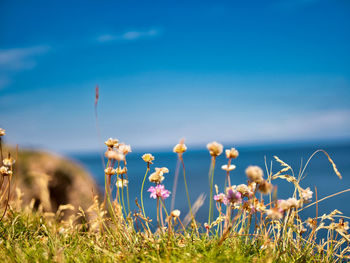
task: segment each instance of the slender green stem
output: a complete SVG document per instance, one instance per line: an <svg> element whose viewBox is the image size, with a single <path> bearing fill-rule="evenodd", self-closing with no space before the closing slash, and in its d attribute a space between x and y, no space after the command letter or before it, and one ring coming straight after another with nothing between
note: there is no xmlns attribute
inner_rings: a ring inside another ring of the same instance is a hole
<svg viewBox="0 0 350 263"><path fill-rule="evenodd" d="M146 219L147 218L145 213L143 201L143 192L144 186L147 176L147 175L149 171L149 166L148 166L143 180L141 190L141 204L143 215Z"/></svg>
<svg viewBox="0 0 350 263"><path fill-rule="evenodd" d="M185 172L185 167L184 162L182 156L179 156L180 159L183 167L183 173L185 186L187 198L190 212L192 220L193 222L194 220L194 218L191 206L191 203L190 199L189 194L187 183Z"/></svg>
<svg viewBox="0 0 350 263"><path fill-rule="evenodd" d="M212 171L211 178L210 189L210 193L209 210L208 223L210 226L213 216L213 211L212 207L213 199L213 186L214 178L215 162L215 157L213 157L212 160Z"/></svg>
<svg viewBox="0 0 350 263"><path fill-rule="evenodd" d="M125 217L127 217L126 206L125 208L124 197L124 190L123 192L124 186L124 181L123 176L121 176L122 182L122 191L121 189L122 202L123 210L124 208Z"/></svg>

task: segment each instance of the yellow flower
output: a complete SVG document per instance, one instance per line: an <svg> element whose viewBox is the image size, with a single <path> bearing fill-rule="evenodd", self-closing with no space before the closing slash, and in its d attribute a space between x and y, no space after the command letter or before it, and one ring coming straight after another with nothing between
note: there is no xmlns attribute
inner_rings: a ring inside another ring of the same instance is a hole
<svg viewBox="0 0 350 263"><path fill-rule="evenodd" d="M152 173L149 177L149 181L155 183L159 184L166 178L163 175L157 172Z"/></svg>
<svg viewBox="0 0 350 263"><path fill-rule="evenodd" d="M126 174L127 172L127 167L122 167L124 168L118 167L116 169L116 173L121 175L122 174Z"/></svg>
<svg viewBox="0 0 350 263"><path fill-rule="evenodd" d="M7 176L12 175L12 171L7 168L9 167L1 166L0 169L0 174L4 176Z"/></svg>
<svg viewBox="0 0 350 263"><path fill-rule="evenodd" d="M0 128L0 137L6 135L6 133L4 129Z"/></svg>
<svg viewBox="0 0 350 263"><path fill-rule="evenodd" d="M112 148L118 145L118 141L117 139L109 138L106 142L105 140L105 145L110 148Z"/></svg>
<svg viewBox="0 0 350 263"><path fill-rule="evenodd" d="M146 153L148 154L144 154L142 157L142 158L146 163L153 164L152 161L154 161L155 158L154 157L152 154Z"/></svg>
<svg viewBox="0 0 350 263"><path fill-rule="evenodd" d="M230 159L232 158L233 159L237 158L239 154L238 150L234 149L236 148L232 148L230 149L226 149L225 152L227 158Z"/></svg>
<svg viewBox="0 0 350 263"><path fill-rule="evenodd" d="M165 167L162 167L160 168L157 167L155 168L156 172L161 173L163 175L165 173L169 173L169 169Z"/></svg>
<svg viewBox="0 0 350 263"><path fill-rule="evenodd" d="M166 178L162 175L165 173L169 173L169 172L168 168L164 167L160 168L156 167L158 168L155 168L155 172L150 175L149 177L149 181L155 183L159 184L160 183Z"/></svg>
<svg viewBox="0 0 350 263"><path fill-rule="evenodd" d="M104 170L104 171L106 175L114 175L116 173L115 169L112 168L114 167L109 167Z"/></svg>
<svg viewBox="0 0 350 263"><path fill-rule="evenodd" d="M187 149L186 145L181 141L180 143L176 145L173 149L173 152L180 154L184 153Z"/></svg>
<svg viewBox="0 0 350 263"><path fill-rule="evenodd" d="M260 167L256 166L249 166L246 170L245 172L248 178L253 182L259 183L263 181L263 171Z"/></svg>
<svg viewBox="0 0 350 263"><path fill-rule="evenodd" d="M236 167L236 166L231 164L230 166L226 165L222 165L221 168L223 170L227 171L231 171L235 169Z"/></svg>
<svg viewBox="0 0 350 263"><path fill-rule="evenodd" d="M207 148L209 151L211 156L215 157L220 155L223 151L223 145L218 143L215 141L207 144Z"/></svg>

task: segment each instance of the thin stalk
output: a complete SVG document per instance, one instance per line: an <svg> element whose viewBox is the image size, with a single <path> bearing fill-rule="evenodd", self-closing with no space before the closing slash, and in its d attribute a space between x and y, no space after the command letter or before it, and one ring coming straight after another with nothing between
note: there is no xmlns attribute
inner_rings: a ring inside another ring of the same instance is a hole
<svg viewBox="0 0 350 263"><path fill-rule="evenodd" d="M183 159L181 155L179 155L180 160L182 164L183 169L183 173L185 186L187 198L190 212L193 224L195 225L197 231L198 231L197 228L195 220L193 214L191 204L188 188L187 183L185 172L185 167Z"/></svg>
<svg viewBox="0 0 350 263"><path fill-rule="evenodd" d="M208 219L208 223L210 226L213 216L212 202L213 196L213 186L214 178L215 162L216 158L214 157L212 157L212 172L211 177L210 190L209 213Z"/></svg>
<svg viewBox="0 0 350 263"><path fill-rule="evenodd" d="M147 218L145 213L143 201L143 192L145 181L147 177L147 175L150 169L149 168L149 164L147 164L147 167L146 172L144 176L143 183L142 181L141 194L141 204L143 215L146 219Z"/></svg>
<svg viewBox="0 0 350 263"><path fill-rule="evenodd" d="M127 197L128 212L129 214L131 210L130 209L129 194L129 192L128 183L126 187ZM124 164L125 168L127 164L126 161L127 160L124 160ZM128 180L128 176L126 172L125 177L126 175L126 180Z"/></svg>

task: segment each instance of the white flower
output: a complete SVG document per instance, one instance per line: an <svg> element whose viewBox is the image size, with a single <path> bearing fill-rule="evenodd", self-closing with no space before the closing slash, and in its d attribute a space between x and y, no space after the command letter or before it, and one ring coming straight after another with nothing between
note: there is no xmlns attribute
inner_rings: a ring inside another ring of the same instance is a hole
<svg viewBox="0 0 350 263"><path fill-rule="evenodd" d="M305 201L310 201L312 198L313 193L310 189L309 187L305 189L302 189L301 192L301 198Z"/></svg>
<svg viewBox="0 0 350 263"><path fill-rule="evenodd" d="M223 170L227 171L231 171L235 169L236 167L236 166L231 164L230 166L226 165L222 165L221 168Z"/></svg>
<svg viewBox="0 0 350 263"><path fill-rule="evenodd" d="M223 145L215 141L207 144L207 148L209 151L211 156L215 157L220 155L223 151Z"/></svg>

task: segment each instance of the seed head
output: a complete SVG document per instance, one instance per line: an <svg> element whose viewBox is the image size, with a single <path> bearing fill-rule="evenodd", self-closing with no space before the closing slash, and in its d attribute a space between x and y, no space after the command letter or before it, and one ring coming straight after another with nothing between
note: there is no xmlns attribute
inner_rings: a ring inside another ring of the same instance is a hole
<svg viewBox="0 0 350 263"><path fill-rule="evenodd" d="M131 147L130 145L127 145L123 143L120 143L118 147L119 151L125 155L126 155L131 152L132 152Z"/></svg>
<svg viewBox="0 0 350 263"><path fill-rule="evenodd" d="M279 209L275 208L270 208L272 209L268 209L266 212L267 217L268 217L273 220L277 220L282 219L283 215L281 211Z"/></svg>
<svg viewBox="0 0 350 263"><path fill-rule="evenodd" d="M172 211L171 214L172 217L177 218L179 217L181 213L180 210L176 209Z"/></svg>
<svg viewBox="0 0 350 263"><path fill-rule="evenodd" d="M258 189L261 193L266 195L267 194L271 192L273 187L271 183L270 183L265 180L264 180L259 184Z"/></svg>
<svg viewBox="0 0 350 263"><path fill-rule="evenodd" d="M6 133L5 129L0 128L0 137L6 135Z"/></svg>
<svg viewBox="0 0 350 263"><path fill-rule="evenodd" d="M260 167L256 166L249 166L246 170L245 172L248 178L253 182L259 183L263 181L263 171Z"/></svg>
<svg viewBox="0 0 350 263"><path fill-rule="evenodd" d="M207 149L208 149L211 156L215 157L220 155L223 151L223 145L215 141L207 144Z"/></svg>
<svg viewBox="0 0 350 263"><path fill-rule="evenodd" d="M230 148L232 149L226 149L225 152L227 158L230 159L232 158L233 159L237 158L239 155L238 149L237 151L235 148Z"/></svg>

